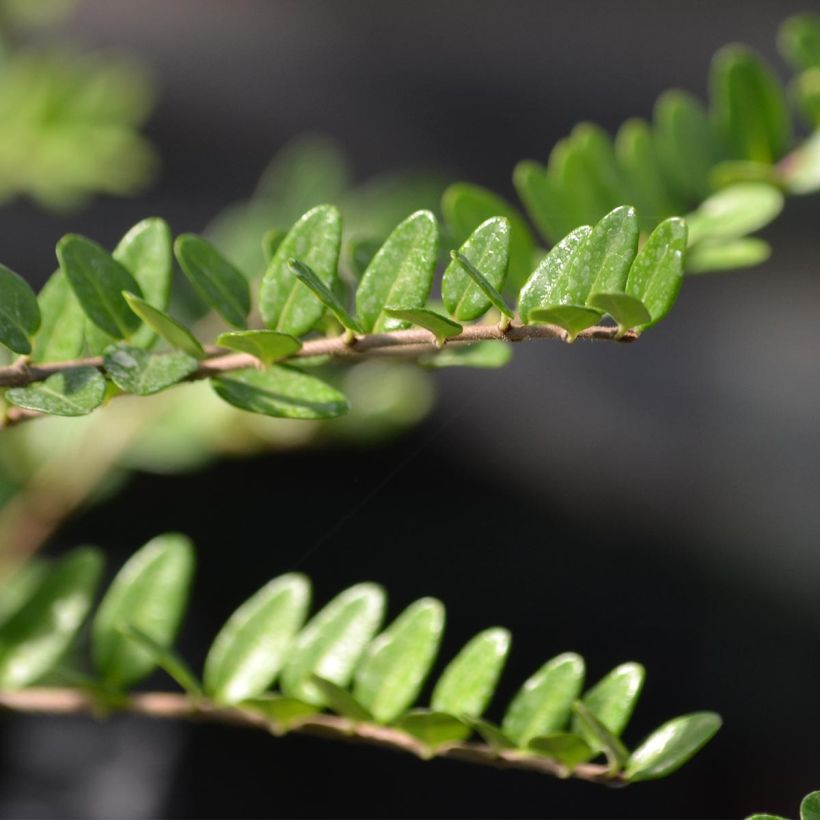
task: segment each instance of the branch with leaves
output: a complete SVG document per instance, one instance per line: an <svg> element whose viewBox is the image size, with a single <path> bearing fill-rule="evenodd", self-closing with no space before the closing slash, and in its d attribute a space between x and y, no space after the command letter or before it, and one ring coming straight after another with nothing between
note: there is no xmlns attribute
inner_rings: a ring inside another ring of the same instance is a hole
<svg viewBox="0 0 820 820"><path fill-rule="evenodd" d="M91 672L59 667L92 609L102 567L102 555L92 547L76 550L46 569L42 564L27 565L3 590L0 600L0 707L20 712L57 714L131 712L157 718L217 721L260 728L279 735L294 731L379 745L428 759L439 756L506 768L519 768L614 785L664 777L688 761L719 730L720 717L705 711L667 721L630 753L621 739L642 690L645 673L640 663L622 663L584 693L585 663L576 653L563 653L542 665L511 700L498 726L483 717L495 691L510 648L511 634L500 626L480 632L448 663L433 687L429 707L413 708L434 665L445 624L445 607L433 597L417 600L380 632L387 604L384 590L374 583L360 583L339 594L306 622L312 590L308 578L293 572L270 581L237 609L212 642L200 681L172 647L186 608L195 561L192 544L183 536L171 534L155 538L136 553L117 574L97 608L91 624ZM184 693L130 693L130 689L159 666L178 683ZM37 688L41 680L72 681L72 686Z"/></svg>

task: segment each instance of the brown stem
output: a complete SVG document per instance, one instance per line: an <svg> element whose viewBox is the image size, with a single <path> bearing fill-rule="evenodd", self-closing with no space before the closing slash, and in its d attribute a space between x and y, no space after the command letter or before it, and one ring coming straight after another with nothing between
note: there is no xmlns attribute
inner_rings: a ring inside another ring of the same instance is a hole
<svg viewBox="0 0 820 820"><path fill-rule="evenodd" d="M281 728L257 711L232 707L219 707L206 701L195 700L184 694L161 692L131 694L118 706L119 710L152 718L211 722L249 727L281 734ZM583 764L570 771L552 759L509 750L496 751L487 744L460 742L441 748L435 756L449 758L492 767L530 770L564 778L568 777L613 786L625 785L622 776L609 773L606 765ZM328 714L315 714L287 727L289 731L378 746L409 753L424 759L430 757L427 748L411 736L396 728L367 723L356 723L346 718ZM61 715L85 714L101 717L104 713L96 699L90 694L78 689L58 688L32 688L19 691L0 692L0 708L19 713Z"/></svg>

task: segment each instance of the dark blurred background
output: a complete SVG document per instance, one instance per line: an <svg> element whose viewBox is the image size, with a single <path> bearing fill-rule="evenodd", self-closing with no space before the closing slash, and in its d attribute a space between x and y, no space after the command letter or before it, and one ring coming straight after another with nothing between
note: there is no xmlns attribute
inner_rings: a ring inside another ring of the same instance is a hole
<svg viewBox="0 0 820 820"><path fill-rule="evenodd" d="M649 669L647 688L627 737L634 741L672 715L707 707L724 715L724 729L704 752L671 779L620 790L439 761L428 764L382 751L210 726L176 726L120 717L98 725L86 720L4 719L0 725L0 813L10 817L740 817L754 810L794 814L801 795L820 786L820 552L818 540L820 368L814 324L819 303L817 199L794 199L766 236L776 248L772 260L756 270L689 280L671 317L637 345L523 345L502 372L448 370L436 376L437 406L414 432L377 447L350 445L219 462L188 476L135 476L118 496L67 524L51 542L52 552L89 540L107 547L115 566L148 537L170 528L191 534L199 548L201 569L181 646L197 662L224 618L266 578L296 567L313 577L319 603L358 579L382 582L391 594L391 615L420 595L437 595L449 606L443 661L480 628L500 623L514 631L514 648L495 708L545 659L570 648L586 656L592 680L623 660L640 660ZM613 130L630 115L648 116L657 93L674 85L705 96L709 57L733 39L753 46L782 70L774 45L777 23L793 12L818 9L812 2L589 2L331 2L256 0L86 0L66 27L82 45L131 50L151 66L159 85L159 104L147 130L164 162L156 185L136 199L99 198L86 212L58 217L21 202L1 209L3 262L39 283L54 269L53 241L70 229L111 244L142 215L165 215L175 231L199 230L224 206L249 194L272 153L305 130L329 134L348 151L361 178L398 167L433 167L512 195L511 169L521 157L545 159L553 143L584 118Z"/></svg>

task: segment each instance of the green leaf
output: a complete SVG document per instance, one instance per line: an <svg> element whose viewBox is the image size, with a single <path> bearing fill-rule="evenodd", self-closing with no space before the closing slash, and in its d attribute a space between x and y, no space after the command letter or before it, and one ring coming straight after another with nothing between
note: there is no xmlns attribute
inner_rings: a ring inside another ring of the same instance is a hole
<svg viewBox="0 0 820 820"><path fill-rule="evenodd" d="M68 234L57 243L57 255L60 265L85 314L100 329L115 339L128 338L140 327L140 319L129 307L122 295L123 290L142 297L141 289L128 270L99 245L79 235Z"/></svg>
<svg viewBox="0 0 820 820"><path fill-rule="evenodd" d="M310 581L301 574L291 573L272 580L258 591L232 614L215 639L207 655L204 670L205 691L216 703L233 704L259 695L272 685L284 662L288 651L306 616L310 598Z"/></svg>
<svg viewBox="0 0 820 820"><path fill-rule="evenodd" d="M128 293L124 293L125 300L132 311L138 316L170 345L198 359L204 358L205 352L198 340L182 325L164 312L152 306L143 299Z"/></svg>
<svg viewBox="0 0 820 820"><path fill-rule="evenodd" d="M784 21L780 27L778 35L778 45L781 53L796 71L803 71L815 67L820 67L820 15L807 13L793 16Z"/></svg>
<svg viewBox="0 0 820 820"><path fill-rule="evenodd" d="M635 663L625 663L615 668L587 692L582 699L583 706L614 735L619 736L627 726L641 692L645 678L645 670L642 665ZM577 717L573 721L573 731L582 736L596 750L600 748L593 733L588 730Z"/></svg>
<svg viewBox="0 0 820 820"><path fill-rule="evenodd" d="M130 625L143 632L161 647L168 648L172 646L185 610L195 561L193 547L188 539L178 534L166 534L152 539L128 560L113 580L96 613L92 627L92 657L96 668L107 685L119 689L127 687L149 674L156 667L156 660L121 632Z"/></svg>
<svg viewBox="0 0 820 820"><path fill-rule="evenodd" d="M519 196L524 204L528 214L544 237L551 243L555 243L576 227L575 221L569 214L568 194L548 175L543 165L531 160L524 160L515 166L513 180ZM530 252L530 260L518 281L524 281L530 271L534 247L531 243Z"/></svg>
<svg viewBox="0 0 820 820"><path fill-rule="evenodd" d="M342 326L351 331L357 333L365 332L359 322L349 313L340 300L321 280L308 266L295 259L290 259L288 263L291 270L298 280L313 292L314 296L332 312Z"/></svg>
<svg viewBox="0 0 820 820"><path fill-rule="evenodd" d="M113 258L124 266L130 272L141 288L144 299L155 308L165 311L169 302L173 268L172 236L169 226L163 219L154 217L142 220L130 229L121 240L113 252ZM142 326L134 333L130 341L134 346L146 348L151 346L156 338L150 326Z"/></svg>
<svg viewBox="0 0 820 820"><path fill-rule="evenodd" d="M4 265L0 264L0 343L20 354L29 354L32 350L30 339L40 327L41 316L37 298L26 281Z"/></svg>
<svg viewBox="0 0 820 820"><path fill-rule="evenodd" d="M649 312L652 320L641 329L655 325L669 312L677 297L682 281L683 263L687 242L687 229L685 221L678 218L670 218L661 223L652 233L638 254L629 272L626 289L627 293L641 301Z"/></svg>
<svg viewBox="0 0 820 820"><path fill-rule="evenodd" d="M568 296L575 304L584 304L575 300L582 296L584 289L588 288L586 300L590 294L605 293L623 293L629 270L637 254L639 235L639 225L635 208L622 206L612 211L597 223L579 250L570 260L566 274L574 282Z"/></svg>
<svg viewBox="0 0 820 820"><path fill-rule="evenodd" d="M31 598L0 627L0 689L18 689L34 683L53 668L70 647L93 603L93 598L102 570L102 556L96 549L82 548L69 553L52 567Z"/></svg>
<svg viewBox="0 0 820 820"><path fill-rule="evenodd" d="M429 672L436 655L444 627L445 611L440 601L432 598L424 598L411 605L383 632L369 646L355 676L354 695L373 715L378 722L388 723L394 720L411 705L417 696Z"/></svg>
<svg viewBox="0 0 820 820"><path fill-rule="evenodd" d="M686 257L686 273L695 274L751 267L760 264L768 259L771 254L771 246L766 242L754 236L725 242L702 242L689 250Z"/></svg>
<svg viewBox="0 0 820 820"><path fill-rule="evenodd" d="M483 738L483 740L497 752L516 748L515 743L498 727L484 719L472 717L468 715L462 715L462 720Z"/></svg>
<svg viewBox="0 0 820 820"><path fill-rule="evenodd" d="M16 569L10 577L5 578L0 589L0 624L4 623L12 616L31 598L47 575L50 567L46 562L39 559L26 561Z"/></svg>
<svg viewBox="0 0 820 820"><path fill-rule="evenodd" d="M603 315L601 311L591 307L575 305L558 305L550 308L537 308L530 311L529 316L529 323L545 323L557 325L567 332L569 341L573 341L579 332L589 327L596 325Z"/></svg>
<svg viewBox="0 0 820 820"><path fill-rule="evenodd" d="M372 716L368 710L362 706L354 696L345 689L329 680L313 675L311 679L313 684L320 693L326 705L337 714L357 722L366 722L372 720Z"/></svg>
<svg viewBox="0 0 820 820"><path fill-rule="evenodd" d="M27 409L51 415L66 416L76 416L87 415L102 403L105 393L105 379L95 367L82 366L54 374L41 382L35 382L27 386L9 389L4 396L8 403Z"/></svg>
<svg viewBox="0 0 820 820"><path fill-rule="evenodd" d="M572 304L573 284L568 280L567 275L571 261L593 230L588 226L580 226L570 233L548 253L535 269L523 287L520 294L518 308L523 323L529 323L531 310L539 308L548 308L563 304ZM579 302L582 306L586 297L585 293Z"/></svg>
<svg viewBox="0 0 820 820"><path fill-rule="evenodd" d="M700 712L674 719L663 725L649 736L639 747L632 752L625 774L626 778L633 782L661 778L670 774L684 764L695 754L715 735L722 723L720 716L711 712Z"/></svg>
<svg viewBox="0 0 820 820"><path fill-rule="evenodd" d="M324 285L331 289L336 278L342 231L341 216L337 209L329 205L319 205L306 213L296 222L278 247L263 277L259 294L261 315L269 328L299 337L314 328L324 313L324 307L295 275L288 264L293 257L310 267Z"/></svg>
<svg viewBox="0 0 820 820"><path fill-rule="evenodd" d="M266 264L269 264L286 235L286 231L276 228L270 228L264 235L262 241L262 248L264 257Z"/></svg>
<svg viewBox="0 0 820 820"><path fill-rule="evenodd" d="M438 229L434 215L428 211L417 211L398 225L372 259L361 279L356 294L356 310L361 324L367 332L376 333L404 328L405 323L392 318L385 313L385 307L408 309L423 308L430 292L437 257Z"/></svg>
<svg viewBox="0 0 820 820"><path fill-rule="evenodd" d="M624 293L596 293L589 297L588 305L596 310L608 315L616 322L622 332L632 328L644 325L651 320L651 316L641 301Z"/></svg>
<svg viewBox="0 0 820 820"><path fill-rule="evenodd" d="M244 328L246 324L246 318L250 310L250 294L247 278L227 260L209 243L200 237L192 234L184 234L176 238L174 245L174 252L183 271L203 301L221 315L227 322L235 327Z"/></svg>
<svg viewBox="0 0 820 820"><path fill-rule="evenodd" d="M608 212L625 201L627 194L626 184L620 168L617 163L614 150L610 136L601 128L593 123L583 122L574 127L569 139L573 150L584 169L585 182L593 190L598 209L597 216L590 212L590 216L582 218L580 222L590 222L601 217Z"/></svg>
<svg viewBox="0 0 820 820"><path fill-rule="evenodd" d="M800 808L800 820L820 820L820 791L814 791L806 796L801 803Z"/></svg>
<svg viewBox="0 0 820 820"><path fill-rule="evenodd" d="M413 710L404 715L396 721L395 726L418 740L428 751L432 755L444 748L464 740L470 735L471 729L454 715L430 710Z"/></svg>
<svg viewBox="0 0 820 820"><path fill-rule="evenodd" d="M300 723L305 719L317 714L320 710L316 705L306 703L295 698L286 697L272 693L243 701L241 707L261 714L273 722L276 729L279 733L283 733L289 728Z"/></svg>
<svg viewBox="0 0 820 820"><path fill-rule="evenodd" d="M820 190L820 130L818 130L794 152L790 156L788 164L784 171L784 181L789 191L796 194L807 194Z"/></svg>
<svg viewBox="0 0 820 820"><path fill-rule="evenodd" d="M198 360L181 351L174 351L169 353L151 354L144 350L123 344L118 344L108 348L103 357L104 368L115 384L123 391L138 395L151 395L179 382L196 371L198 367Z"/></svg>
<svg viewBox="0 0 820 820"><path fill-rule="evenodd" d="M350 272L358 283L372 260L372 259L383 243L383 239L363 238L351 242L348 249L349 265Z"/></svg>
<svg viewBox="0 0 820 820"><path fill-rule="evenodd" d="M313 617L299 635L282 671L281 686L283 693L322 706L325 702L311 679L314 674L343 687L348 685L362 653L381 623L385 605L384 589L374 584L364 582L342 592Z"/></svg>
<svg viewBox="0 0 820 820"><path fill-rule="evenodd" d="M485 280L496 292L502 289L507 273L510 249L510 221L503 217L493 217L480 224L461 246L457 253L480 271ZM454 256L444 272L442 283L442 299L449 313L458 321L470 321L478 318L488 311L493 301Z"/></svg>
<svg viewBox="0 0 820 820"><path fill-rule="evenodd" d="M434 711L458 716L467 715L478 718L484 712L492 696L509 652L511 636L508 630L501 628L491 628L480 633L470 640L447 666L436 684L431 700L431 706Z"/></svg>
<svg viewBox="0 0 820 820"><path fill-rule="evenodd" d="M597 751L603 751L607 759L610 773L617 774L623 769L629 758L629 752L619 738L581 702L576 702L573 708L579 727L583 727L582 734L589 740L589 745Z"/></svg>
<svg viewBox="0 0 820 820"><path fill-rule="evenodd" d="M144 631L134 625L125 625L121 629L122 634L136 644L152 661L154 665L164 670L187 693L194 696L201 696L202 692L201 687L195 676L183 659L171 648L160 644Z"/></svg>
<svg viewBox="0 0 820 820"><path fill-rule="evenodd" d="M574 734L559 732L533 738L528 742L527 749L554 759L569 769L574 769L577 765L590 759L595 753L582 738Z"/></svg>
<svg viewBox="0 0 820 820"><path fill-rule="evenodd" d="M218 336L216 342L220 346L252 355L259 359L263 364L268 365L276 361L288 358L298 351L302 345L300 341L291 335L268 330L249 330L224 333Z"/></svg>
<svg viewBox="0 0 820 820"><path fill-rule="evenodd" d="M510 360L512 356L512 346L508 343L500 341L481 341L474 344L447 346L441 351L421 358L418 363L430 368L459 367L466 367L482 369L495 369L505 366Z"/></svg>
<svg viewBox="0 0 820 820"><path fill-rule="evenodd" d="M509 223L509 286L517 290L530 272L535 246L531 232L520 212L508 202L487 189L468 183L460 182L449 186L442 196L442 211L446 224L457 244L466 243L471 234L485 222L494 217L505 217ZM465 254L473 261L479 263L469 254Z"/></svg>
<svg viewBox="0 0 820 820"><path fill-rule="evenodd" d="M436 343L440 348L448 338L460 335L463 331L463 326L434 311L420 308L416 309L398 309L386 306L385 313L389 316L406 321L428 330L435 336Z"/></svg>
<svg viewBox="0 0 820 820"><path fill-rule="evenodd" d="M210 380L217 395L230 404L247 411L276 417L298 419L329 419L345 414L350 407L344 395L323 381L292 368L280 365L273 365L263 371L255 369L246 369L232 372Z"/></svg>
<svg viewBox="0 0 820 820"><path fill-rule="evenodd" d="M685 217L689 228L689 244L693 245L706 240L725 240L739 238L758 230L772 222L784 207L784 197L778 190L765 183L739 183L722 190L710 197L695 211Z"/></svg>
<svg viewBox="0 0 820 820"><path fill-rule="evenodd" d="M719 50L713 59L710 80L712 116L716 129L731 159L744 159L771 164L783 156L791 143L791 122L784 92L772 70L749 49L738 45L730 45Z"/></svg>
<svg viewBox="0 0 820 820"><path fill-rule="evenodd" d="M459 252L452 251L451 256L452 262L456 263L468 276L490 302L501 314L511 320L515 314L508 308L501 295L485 277L481 271L468 259Z"/></svg>
<svg viewBox="0 0 820 820"><path fill-rule="evenodd" d="M502 722L502 730L521 747L526 747L531 739L563 730L569 719L572 704L577 698L583 683L585 670L583 658L573 653L565 653L549 661L527 680L509 706Z"/></svg>
<svg viewBox="0 0 820 820"><path fill-rule="evenodd" d="M82 356L86 318L62 270L59 269L52 274L43 287L37 297L42 321L33 343L32 360L36 362L71 360Z"/></svg>

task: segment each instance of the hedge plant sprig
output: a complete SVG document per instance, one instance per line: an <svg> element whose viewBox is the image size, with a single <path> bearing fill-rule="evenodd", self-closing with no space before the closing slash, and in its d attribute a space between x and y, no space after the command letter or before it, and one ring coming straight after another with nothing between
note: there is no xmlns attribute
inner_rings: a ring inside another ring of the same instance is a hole
<svg viewBox="0 0 820 820"><path fill-rule="evenodd" d="M518 768L617 786L665 776L684 764L717 733L722 721L713 712L698 712L666 722L630 752L622 739L644 684L645 671L639 663L623 663L585 690L586 666L579 654L563 653L546 662L521 687L495 724L485 718L510 650L511 634L495 626L476 634L446 665L431 689L429 706L415 706L434 667L445 626L446 608L435 598L423 598L410 605L383 629L388 599L381 585L361 582L340 593L309 619L311 583L302 573L288 573L265 584L231 615L210 645L201 678L177 653L174 644L186 611L195 563L194 547L184 535L166 534L153 539L128 559L95 608L95 597L104 565L101 552L93 548L80 548L47 566L39 564L10 581L0 595L0 707L21 712L74 713L131 712L159 718L212 720L262 728L276 735L301 731L404 750L424 759L447 757L506 768ZM62 665L91 614L89 670ZM183 692L131 692L134 687L159 666Z"/></svg>

